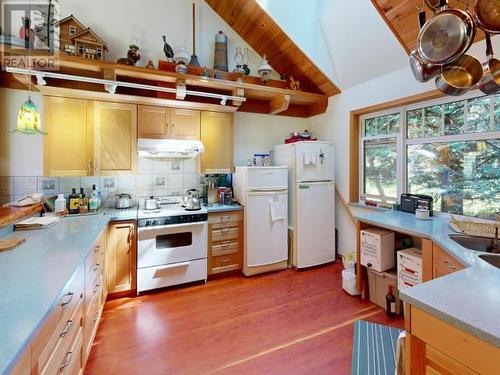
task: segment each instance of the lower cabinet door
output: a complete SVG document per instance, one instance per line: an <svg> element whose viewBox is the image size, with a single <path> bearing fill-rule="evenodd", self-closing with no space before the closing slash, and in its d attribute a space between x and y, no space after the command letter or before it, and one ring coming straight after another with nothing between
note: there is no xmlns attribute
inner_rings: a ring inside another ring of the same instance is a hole
<svg viewBox="0 0 500 375"><path fill-rule="evenodd" d="M137 256L136 251L136 233L135 222L113 222L109 224L108 230L106 250L107 258L106 262L107 270L107 281L108 293L126 292L136 289L136 260Z"/></svg>

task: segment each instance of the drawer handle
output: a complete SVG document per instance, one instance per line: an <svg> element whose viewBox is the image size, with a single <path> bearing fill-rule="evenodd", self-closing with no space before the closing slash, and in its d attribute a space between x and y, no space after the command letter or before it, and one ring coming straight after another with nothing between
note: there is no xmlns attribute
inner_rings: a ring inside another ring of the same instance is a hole
<svg viewBox="0 0 500 375"><path fill-rule="evenodd" d="M448 269L455 270L456 270L456 267L451 264L450 262L446 261L444 261L444 263Z"/></svg>
<svg viewBox="0 0 500 375"><path fill-rule="evenodd" d="M100 267L100 264L98 263L96 263L93 269L94 272L98 271Z"/></svg>
<svg viewBox="0 0 500 375"><path fill-rule="evenodd" d="M61 307L63 307L71 303L71 302L73 298L74 294L73 292L70 292L65 295L66 296L70 297L69 298L66 302L61 303Z"/></svg>
<svg viewBox="0 0 500 375"><path fill-rule="evenodd" d="M227 263L231 261L231 259L229 258L224 258L226 259L221 259L221 263Z"/></svg>
<svg viewBox="0 0 500 375"><path fill-rule="evenodd" d="M95 247L94 252L97 254L100 250L100 246L98 245L96 246Z"/></svg>
<svg viewBox="0 0 500 375"><path fill-rule="evenodd" d="M66 359L64 363L59 366L59 369L62 370L68 366L71 362L72 357L74 352L70 351L66 353Z"/></svg>
<svg viewBox="0 0 500 375"><path fill-rule="evenodd" d="M93 292L94 294L97 293L98 289L99 291L100 285L101 284L96 284Z"/></svg>
<svg viewBox="0 0 500 375"><path fill-rule="evenodd" d="M221 216L221 222L229 222L231 217L229 216Z"/></svg>
<svg viewBox="0 0 500 375"><path fill-rule="evenodd" d="M96 313L95 318L93 319L94 323L95 321L96 323L99 318L99 313L100 315L99 311L97 312Z"/></svg>
<svg viewBox="0 0 500 375"><path fill-rule="evenodd" d="M73 324L73 320L68 320L64 330L60 333L60 337L64 337L65 335L71 331Z"/></svg>
<svg viewBox="0 0 500 375"><path fill-rule="evenodd" d="M223 227L222 232L225 233L229 232L230 228L224 228Z"/></svg>

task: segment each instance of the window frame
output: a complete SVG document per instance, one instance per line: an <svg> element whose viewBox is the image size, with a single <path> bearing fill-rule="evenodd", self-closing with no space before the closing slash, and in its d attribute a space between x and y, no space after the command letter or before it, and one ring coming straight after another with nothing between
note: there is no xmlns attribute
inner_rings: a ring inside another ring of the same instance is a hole
<svg viewBox="0 0 500 375"><path fill-rule="evenodd" d="M69 26L69 27L68 31L70 36L76 35L77 34L77 30L76 26Z"/></svg>
<svg viewBox="0 0 500 375"><path fill-rule="evenodd" d="M396 179L396 201L399 202L401 194L408 190L408 177L407 146L411 145L471 141L478 141L486 139L500 139L500 130L495 130L494 107L494 100L490 100L490 130L485 132L476 132L428 137L412 138L407 138L407 112L410 111L440 105L442 106L448 103L459 102L465 101L464 114L464 120L467 125L468 106L468 101L472 99L484 97L494 98L500 94L490 95L486 95L476 90L458 97L442 97L435 99L421 101L406 105L398 106L380 111L363 114L359 116L359 182L359 202L363 203L368 198L387 203L386 197L392 202L395 198L372 195L365 194L365 142L369 141L392 138L396 139L397 164ZM365 136L365 120L395 113L400 113L400 121L399 132L394 134L378 136ZM441 120L441 129L444 134L444 113ZM444 212L436 211L441 215L449 216L450 214Z"/></svg>

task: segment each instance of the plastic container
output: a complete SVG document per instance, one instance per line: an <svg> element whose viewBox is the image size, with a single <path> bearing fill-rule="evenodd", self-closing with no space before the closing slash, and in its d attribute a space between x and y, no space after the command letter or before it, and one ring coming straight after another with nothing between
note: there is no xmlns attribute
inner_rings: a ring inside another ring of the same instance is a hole
<svg viewBox="0 0 500 375"><path fill-rule="evenodd" d="M345 291L351 295L355 296L360 294L356 286L356 275L353 270L347 269L342 271L342 286Z"/></svg>
<svg viewBox="0 0 500 375"><path fill-rule="evenodd" d="M55 213L57 213L64 212L66 209L66 199L65 199L63 194L58 194L58 196L56 200L55 201Z"/></svg>

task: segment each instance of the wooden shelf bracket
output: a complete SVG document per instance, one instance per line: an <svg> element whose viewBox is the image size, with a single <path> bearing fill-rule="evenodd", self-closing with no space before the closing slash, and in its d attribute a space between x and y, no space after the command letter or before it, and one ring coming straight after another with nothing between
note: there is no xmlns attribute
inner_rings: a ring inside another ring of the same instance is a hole
<svg viewBox="0 0 500 375"><path fill-rule="evenodd" d="M278 95L272 99L269 105L269 114L273 114L271 115L277 114L283 112L287 110L289 106L291 97L289 96L291 95Z"/></svg>

